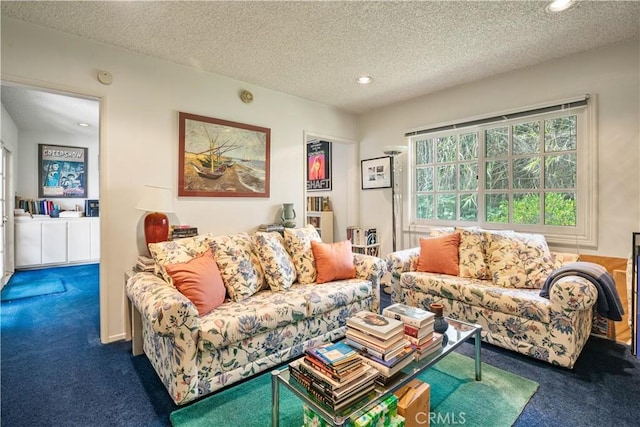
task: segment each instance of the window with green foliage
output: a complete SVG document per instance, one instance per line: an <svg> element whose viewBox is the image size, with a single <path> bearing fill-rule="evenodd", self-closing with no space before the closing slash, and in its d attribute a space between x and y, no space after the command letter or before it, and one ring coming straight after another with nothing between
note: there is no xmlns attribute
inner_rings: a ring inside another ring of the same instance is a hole
<svg viewBox="0 0 640 427"><path fill-rule="evenodd" d="M579 210L585 191L589 191L588 180L581 179L581 171L587 170L580 163L581 159L590 159L594 156L584 156L583 152L590 149L587 135L589 127L585 126L587 106L585 102L577 108L527 115L518 113L517 117L470 126L454 126L450 129L410 136L411 204L410 222L419 225L479 225L488 227L543 231L552 229L561 234L575 234L581 218Z"/></svg>

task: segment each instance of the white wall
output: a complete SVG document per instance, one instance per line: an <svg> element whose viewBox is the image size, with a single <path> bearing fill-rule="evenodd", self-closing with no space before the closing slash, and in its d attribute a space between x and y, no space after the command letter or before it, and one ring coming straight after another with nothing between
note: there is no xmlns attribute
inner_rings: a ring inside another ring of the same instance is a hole
<svg viewBox="0 0 640 427"><path fill-rule="evenodd" d="M463 85L364 114L360 121L361 159L380 156L386 144L407 144L403 136L406 131L428 125L453 121L590 93L598 96L599 185L598 190L598 247L596 251L581 251L608 256L628 257L630 249L631 233L638 230L640 188L638 176L638 166L640 162L638 117L639 113L639 58L638 39L623 43L559 59L469 84ZM391 203L391 190L369 190L361 194L361 209L362 221L378 227L381 240L381 251L383 255L391 251L391 213L386 210L370 208ZM399 240L399 248L410 246L409 239Z"/></svg>
<svg viewBox="0 0 640 427"><path fill-rule="evenodd" d="M18 195L25 199L38 199L38 144L58 145L76 147L87 147L87 194L89 199L99 199L99 141L95 138L80 135L61 132L45 132L24 130L19 133L19 159L17 163L16 188ZM77 204L84 210L84 199L72 198L48 198L66 210L73 210Z"/></svg>
<svg viewBox="0 0 640 427"><path fill-rule="evenodd" d="M100 155L101 269L101 339L107 342L125 337L126 320L124 274L135 262L138 253L137 242L143 213L134 209L145 184L170 186L177 194L178 112L185 112L271 128L271 198L181 198L176 201L175 218L181 222L197 226L199 231L220 234L254 230L259 224L272 222L284 202L304 203L303 171L305 150L304 130L354 140L358 139L356 117L330 107L241 82L161 61L2 17L2 79L102 98ZM113 85L102 86L96 78L98 70L106 70L113 74ZM243 88L253 91L255 101L250 104L241 103L239 93Z"/></svg>

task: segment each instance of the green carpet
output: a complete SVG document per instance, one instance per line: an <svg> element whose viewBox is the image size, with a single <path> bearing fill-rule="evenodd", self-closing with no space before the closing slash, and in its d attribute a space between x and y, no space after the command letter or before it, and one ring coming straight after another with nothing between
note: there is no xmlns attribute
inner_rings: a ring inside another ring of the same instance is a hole
<svg viewBox="0 0 640 427"><path fill-rule="evenodd" d="M479 426L512 426L524 407L538 387L537 383L486 364L482 364L482 381L476 383L473 359L454 352L418 377L431 385L431 426L462 425L466 427ZM173 412L170 416L173 427L227 426L232 427L261 427L270 425L271 415L271 378L269 371L253 379L228 389ZM280 386L280 425L284 427L299 427L303 425L302 412L302 402L283 386Z"/></svg>
<svg viewBox="0 0 640 427"><path fill-rule="evenodd" d="M66 290L63 283L57 278L48 278L44 279L25 282L12 284L11 282L3 288L0 294L0 298L2 302L24 298L51 294L56 293L65 292Z"/></svg>

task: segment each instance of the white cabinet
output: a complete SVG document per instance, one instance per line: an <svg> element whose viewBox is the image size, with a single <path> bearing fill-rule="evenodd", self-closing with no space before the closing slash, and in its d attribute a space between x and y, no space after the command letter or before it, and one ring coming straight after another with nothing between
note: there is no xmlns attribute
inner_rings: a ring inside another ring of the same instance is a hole
<svg viewBox="0 0 640 427"><path fill-rule="evenodd" d="M99 218L94 217L88 218L52 218L44 217L17 217L15 224L15 260L16 268L61 265L90 262L98 262L100 255L100 244L99 240L100 232Z"/></svg>
<svg viewBox="0 0 640 427"><path fill-rule="evenodd" d="M15 263L16 267L27 265L38 265L42 264L42 221L20 221L16 220L15 225Z"/></svg>
<svg viewBox="0 0 640 427"><path fill-rule="evenodd" d="M67 256L69 262L78 262L89 261L91 258L91 223L87 221L70 221L67 223L68 249Z"/></svg>
<svg viewBox="0 0 640 427"><path fill-rule="evenodd" d="M66 246L67 248L67 225L65 221L55 221L42 222L42 264L58 264L65 263L67 260Z"/></svg>

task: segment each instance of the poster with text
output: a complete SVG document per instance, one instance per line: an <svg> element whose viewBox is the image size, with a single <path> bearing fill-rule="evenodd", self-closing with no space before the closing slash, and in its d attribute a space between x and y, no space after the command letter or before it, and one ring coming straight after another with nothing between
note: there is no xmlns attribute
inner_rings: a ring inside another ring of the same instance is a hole
<svg viewBox="0 0 640 427"><path fill-rule="evenodd" d="M328 191L332 189L331 174L331 143L326 141L312 141L307 143L307 191Z"/></svg>
<svg viewBox="0 0 640 427"><path fill-rule="evenodd" d="M87 198L86 176L87 170L87 148L79 147L73 147L38 144L39 152L39 184L38 197L43 198Z"/></svg>

